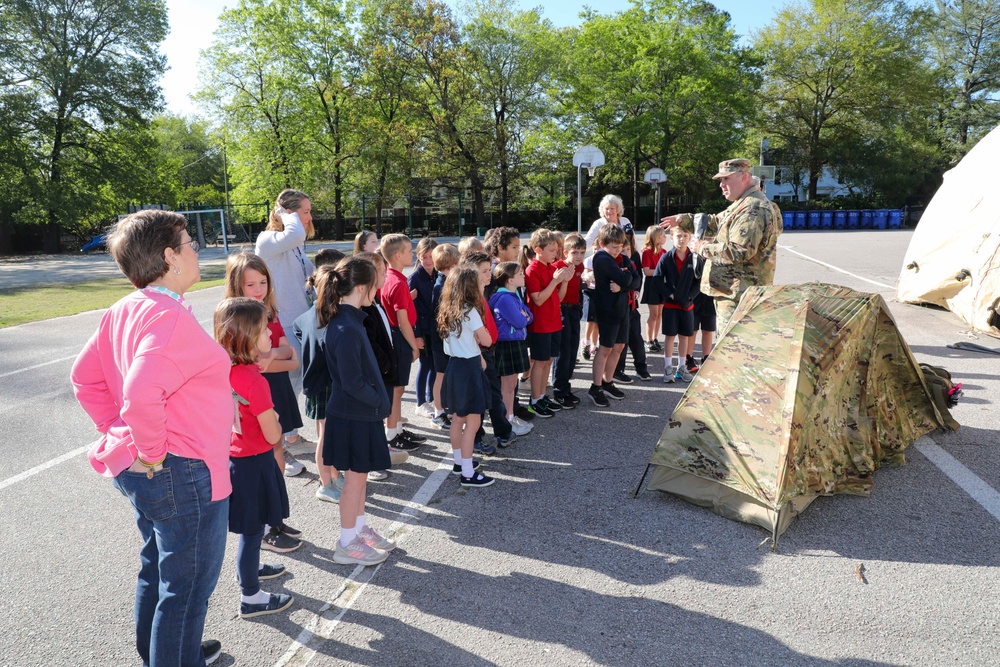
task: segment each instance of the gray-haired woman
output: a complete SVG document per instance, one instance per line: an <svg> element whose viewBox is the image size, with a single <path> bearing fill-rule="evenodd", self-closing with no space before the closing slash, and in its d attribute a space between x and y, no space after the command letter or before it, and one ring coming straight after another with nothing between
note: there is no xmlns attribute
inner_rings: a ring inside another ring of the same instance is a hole
<svg viewBox="0 0 1000 667"><path fill-rule="evenodd" d="M198 242L190 238L185 217L171 212L147 210L123 218L110 232L107 245L115 261L137 290L110 307L73 366L71 378L77 399L102 435L88 455L92 466L105 477L113 477L115 487L130 500L143 542L135 599L136 647L144 665L200 666L214 661L222 651L219 641L201 642L208 602L218 580L225 551L230 493L229 452L234 413L229 377L231 363L228 355L200 325L182 296L199 279Z"/></svg>
<svg viewBox="0 0 1000 667"><path fill-rule="evenodd" d="M588 254L592 254L594 244L597 240L601 228L607 224L615 224L621 227L626 232L632 231L632 223L624 215L624 205L622 199L616 195L608 194L603 197L598 207L601 217L593 223L585 238L587 243Z"/></svg>

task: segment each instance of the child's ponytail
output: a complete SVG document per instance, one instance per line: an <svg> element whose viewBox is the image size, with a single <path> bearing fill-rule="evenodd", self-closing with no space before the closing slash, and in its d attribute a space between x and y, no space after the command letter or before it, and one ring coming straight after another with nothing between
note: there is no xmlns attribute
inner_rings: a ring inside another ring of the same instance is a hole
<svg viewBox="0 0 1000 667"><path fill-rule="evenodd" d="M365 258L352 256L337 264L335 268L322 267L321 270L329 270L329 278L320 281L321 290L317 292L317 318L321 328L327 326L332 318L337 317L340 301L359 286L375 287L377 280L377 271L375 265L369 260Z"/></svg>

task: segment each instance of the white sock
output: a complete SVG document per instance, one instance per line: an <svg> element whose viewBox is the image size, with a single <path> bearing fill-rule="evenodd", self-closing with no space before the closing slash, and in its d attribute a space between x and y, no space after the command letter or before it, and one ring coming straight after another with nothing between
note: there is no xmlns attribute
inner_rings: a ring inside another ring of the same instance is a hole
<svg viewBox="0 0 1000 667"><path fill-rule="evenodd" d="M259 589L258 593L252 596L245 596L241 595L241 602L248 604L264 604L270 601L270 594Z"/></svg>
<svg viewBox="0 0 1000 667"><path fill-rule="evenodd" d="M544 394L540 396L533 399L532 402L532 403L536 403L544 397Z"/></svg>
<svg viewBox="0 0 1000 667"><path fill-rule="evenodd" d="M361 515L357 517L355 530L359 532L364 529L366 524L365 519L365 515Z"/></svg>
<svg viewBox="0 0 1000 667"><path fill-rule="evenodd" d="M386 427L385 430L386 436L389 441L393 440L398 434L399 428L390 428Z"/></svg>
<svg viewBox="0 0 1000 667"><path fill-rule="evenodd" d="M437 418L442 416L446 414L444 410L439 410L435 409L434 413L434 417Z"/></svg>
<svg viewBox="0 0 1000 667"><path fill-rule="evenodd" d="M472 458L462 458L461 461L462 471L462 475L467 478L470 478L474 475L473 460Z"/></svg>
<svg viewBox="0 0 1000 667"><path fill-rule="evenodd" d="M460 449L452 449L453 455L454 463L460 465L462 464L462 458Z"/></svg>
<svg viewBox="0 0 1000 667"><path fill-rule="evenodd" d="M343 527L341 528L340 543L341 547L347 547L355 538L357 534L357 528L350 528Z"/></svg>

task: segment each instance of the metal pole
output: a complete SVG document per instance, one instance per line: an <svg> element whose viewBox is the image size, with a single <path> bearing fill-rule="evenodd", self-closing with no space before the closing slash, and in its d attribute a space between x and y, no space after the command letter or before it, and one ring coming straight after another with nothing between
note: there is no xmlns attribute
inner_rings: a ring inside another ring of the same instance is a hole
<svg viewBox="0 0 1000 667"><path fill-rule="evenodd" d="M362 198L362 215L361 222L360 231L364 231L365 227L366 219L366 197L363 193Z"/></svg>
<svg viewBox="0 0 1000 667"><path fill-rule="evenodd" d="M458 193L458 213L459 217L458 230L458 237L462 239L464 222L462 206L462 193L461 188Z"/></svg>
<svg viewBox="0 0 1000 667"><path fill-rule="evenodd" d="M408 235L412 240L413 234L413 216L412 197L408 193L407 197L408 209L408 226L409 228Z"/></svg>
<svg viewBox="0 0 1000 667"><path fill-rule="evenodd" d="M224 170L224 186L225 204L222 219L222 223L224 250L227 256L229 255L228 242L228 236L226 224L226 214L230 206L228 183L228 165L226 144L224 139L223 146Z"/></svg>
<svg viewBox="0 0 1000 667"><path fill-rule="evenodd" d="M661 209L661 188L660 183L658 180L655 184L656 188L655 197L655 213L654 224L658 224L661 217L660 213Z"/></svg>
<svg viewBox="0 0 1000 667"><path fill-rule="evenodd" d="M583 164L578 165L578 233L582 233L582 172Z"/></svg>

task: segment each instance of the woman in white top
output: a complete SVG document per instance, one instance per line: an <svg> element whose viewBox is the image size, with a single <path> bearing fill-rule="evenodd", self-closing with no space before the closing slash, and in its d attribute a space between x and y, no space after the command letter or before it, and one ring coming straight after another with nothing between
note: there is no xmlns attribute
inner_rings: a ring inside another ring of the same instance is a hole
<svg viewBox="0 0 1000 667"><path fill-rule="evenodd" d="M599 207L600 218L594 222L585 237L589 254L593 254L593 248L602 227L607 224L616 224L627 232L632 230L632 223L623 216L624 208L622 199L618 196L609 194L604 196L601 201Z"/></svg>

